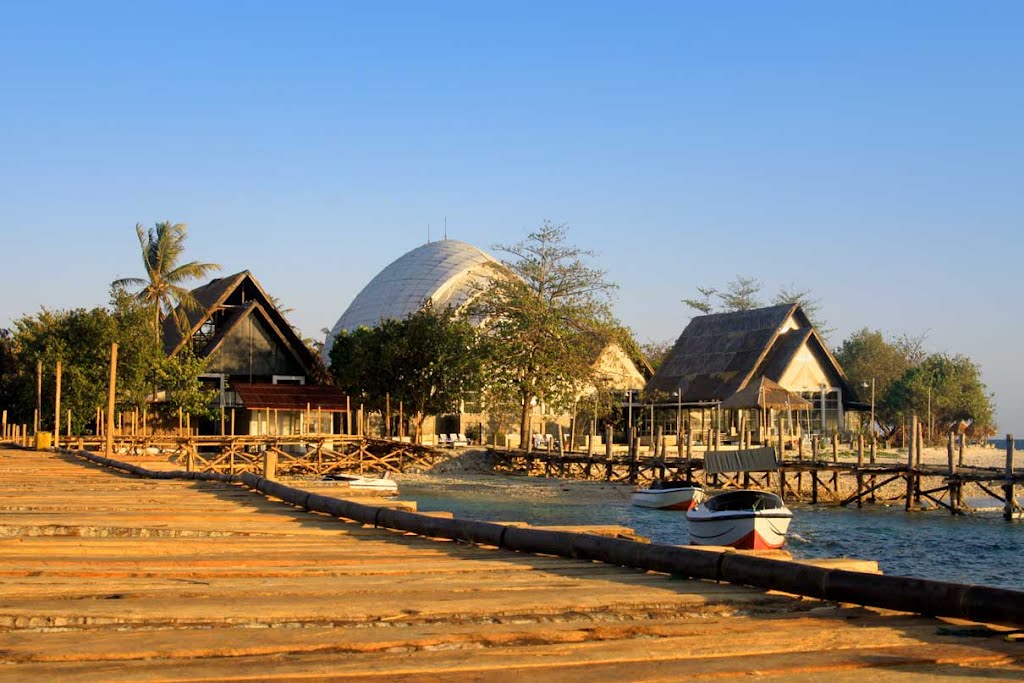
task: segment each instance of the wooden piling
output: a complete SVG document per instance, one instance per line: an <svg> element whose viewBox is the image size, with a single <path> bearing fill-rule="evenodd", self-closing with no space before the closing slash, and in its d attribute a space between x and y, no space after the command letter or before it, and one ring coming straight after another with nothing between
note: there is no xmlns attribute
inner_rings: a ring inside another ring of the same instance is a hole
<svg viewBox="0 0 1024 683"><path fill-rule="evenodd" d="M912 506L914 487L915 447L916 440L915 436L917 432L918 418L914 414L911 419L911 424L910 437L907 441L908 445L906 478L906 491L905 510L909 511Z"/></svg>
<svg viewBox="0 0 1024 683"><path fill-rule="evenodd" d="M605 436L605 456L606 460L605 471L605 481L611 481L613 474L613 463L612 459L613 453L613 438L614 434L612 425L606 425Z"/></svg>
<svg viewBox="0 0 1024 683"><path fill-rule="evenodd" d="M1003 516L1005 520L1012 520L1015 506L1013 477L1014 475L1014 438L1013 434L1007 434L1005 469L1005 482L1002 487L1004 496L1004 509Z"/></svg>
<svg viewBox="0 0 1024 683"><path fill-rule="evenodd" d="M61 401L62 379L62 363L59 359L56 363L55 375L55 414L54 419L55 421L53 443L53 447L59 450L61 431L60 427L61 419Z"/></svg>
<svg viewBox="0 0 1024 683"><path fill-rule="evenodd" d="M948 471L947 475L948 489L948 497L952 515L960 512L959 499L959 484L955 479L957 472L954 456L954 442L955 436L953 432L949 432L947 438L947 459Z"/></svg>
<svg viewBox="0 0 1024 683"><path fill-rule="evenodd" d="M115 342L111 344L111 352L108 393L107 422L105 445L105 453L107 458L111 458L113 454L113 445L115 410L115 401L117 360L118 344Z"/></svg>
<svg viewBox="0 0 1024 683"><path fill-rule="evenodd" d="M862 472L864 457L864 435L858 435L857 452L857 472L856 476L857 496L857 507L861 508L863 505L862 490L863 492L863 476Z"/></svg>
<svg viewBox="0 0 1024 683"><path fill-rule="evenodd" d="M37 362L37 400L34 418L33 429L33 434L37 434L39 432L42 403L42 362L41 360Z"/></svg>

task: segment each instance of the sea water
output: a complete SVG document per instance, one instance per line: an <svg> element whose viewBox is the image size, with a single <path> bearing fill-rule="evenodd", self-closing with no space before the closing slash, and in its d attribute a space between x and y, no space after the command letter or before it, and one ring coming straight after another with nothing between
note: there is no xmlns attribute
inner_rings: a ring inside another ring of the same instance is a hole
<svg viewBox="0 0 1024 683"><path fill-rule="evenodd" d="M907 513L900 507L837 508L795 504L785 548L797 558L849 558L877 560L883 573L1024 590L1024 521L1005 522L998 512L953 516L942 510ZM621 525L658 543L682 545L689 541L685 512L642 509L628 504L628 488L612 489L604 501L572 501L572 485L564 486L564 493L549 500L518 499L496 487L440 487L418 482L401 485L402 498L417 501L420 511L450 511L457 516L487 521L524 522L535 525Z"/></svg>

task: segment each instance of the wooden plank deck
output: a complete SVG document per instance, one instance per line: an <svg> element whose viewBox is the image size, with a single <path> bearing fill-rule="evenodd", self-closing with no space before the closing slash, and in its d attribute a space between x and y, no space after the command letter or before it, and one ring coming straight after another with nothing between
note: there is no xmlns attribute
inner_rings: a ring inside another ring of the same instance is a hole
<svg viewBox="0 0 1024 683"><path fill-rule="evenodd" d="M754 674L768 680L911 680L928 675L950 680L1021 680L1023 645L1000 639L939 635L937 620L799 600L754 589L688 580L587 562L521 554L399 534L297 510L236 485L186 481L153 481L122 475L73 457L16 450L0 450L0 680L110 681L225 680L529 681L731 679Z"/></svg>

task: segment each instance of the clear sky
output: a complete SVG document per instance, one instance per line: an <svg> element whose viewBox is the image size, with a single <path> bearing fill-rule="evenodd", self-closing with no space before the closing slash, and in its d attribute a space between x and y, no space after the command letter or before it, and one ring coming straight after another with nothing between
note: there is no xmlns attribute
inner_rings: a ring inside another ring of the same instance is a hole
<svg viewBox="0 0 1024 683"><path fill-rule="evenodd" d="M141 274L133 226L167 219L189 224L191 256L223 264L226 274L248 268L293 311L293 322L311 337L332 323L378 269L441 231L484 248L517 240L545 219L569 224L572 241L600 252L597 261L621 287L615 310L642 341L675 338L690 317L680 300L700 284L722 285L739 273L759 277L769 296L785 283L814 290L837 341L865 326L891 333L926 333L930 350L966 353L978 361L997 400L1000 430L1024 434L1022 223L1024 216L1024 2L463 2L72 2L3 3L0 21L0 326L37 309L102 305L112 278Z"/></svg>

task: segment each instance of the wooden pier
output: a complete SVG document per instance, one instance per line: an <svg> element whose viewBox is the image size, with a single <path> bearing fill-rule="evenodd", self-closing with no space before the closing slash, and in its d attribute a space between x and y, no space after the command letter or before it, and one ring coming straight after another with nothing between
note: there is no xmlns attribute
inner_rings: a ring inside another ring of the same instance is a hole
<svg viewBox="0 0 1024 683"><path fill-rule="evenodd" d="M1024 516L1024 506L1016 499L1015 491L1024 484L1024 470L1014 469L1013 434L1008 436L1005 468L963 466L954 461L952 439L949 445L949 460L946 466L923 464L914 445L904 454L871 452L869 461L862 441L856 451L840 453L836 446L824 457L814 448L809 456L785 454L776 470L764 471L707 473L704 458L710 451L696 451L684 456L669 456L664 448L655 448L653 453L641 454L636 447L625 453L606 450L603 454L548 450L537 451L492 449L502 471L529 475L626 483L643 485L658 479L682 479L696 481L709 488L759 488L778 492L787 500L826 504L850 505L903 503L907 510L944 509L956 515L971 511L965 500L967 492L990 497L1000 504L1007 519Z"/></svg>
<svg viewBox="0 0 1024 683"><path fill-rule="evenodd" d="M1021 644L1005 641L1003 630L804 599L710 581L679 579L663 574L403 534L303 511L236 485L203 481L142 479L98 466L74 456L18 450L0 450L0 680L120 681L199 680L561 681L571 677L593 680L733 679L751 675L770 680L803 681L905 680L929 675L951 680L1019 680L1024 674Z"/></svg>

